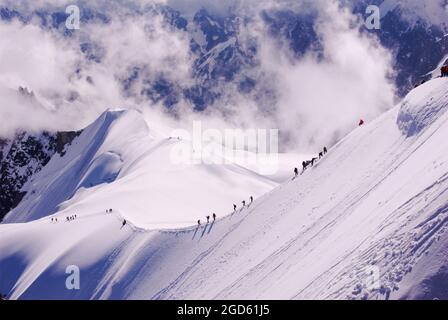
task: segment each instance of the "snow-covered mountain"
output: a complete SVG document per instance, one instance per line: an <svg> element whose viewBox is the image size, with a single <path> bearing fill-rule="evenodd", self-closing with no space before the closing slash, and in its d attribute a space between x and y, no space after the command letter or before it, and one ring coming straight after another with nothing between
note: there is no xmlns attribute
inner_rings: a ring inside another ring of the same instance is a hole
<svg viewBox="0 0 448 320"><path fill-rule="evenodd" d="M18 133L11 139L0 140L0 186L2 191L0 194L0 220L23 199L24 193L21 189L28 180L48 163L53 155L57 153L63 154L65 146L71 142L78 132L60 132L54 133L44 132L40 134L31 134L23 131Z"/></svg>
<svg viewBox="0 0 448 320"><path fill-rule="evenodd" d="M182 299L229 298L342 299L447 298L447 254L448 148L445 142L448 131L448 78L436 78L412 90L401 103L370 123L357 128L329 150L328 154L296 179L287 181L268 193L274 183L240 166L174 166L166 161L170 148L186 141L173 139L148 125L136 111L108 111L74 140L64 156L56 155L26 186L28 193L19 206L6 216L7 224L0 225L0 291L13 299L47 298L90 299ZM81 269L81 290L66 290L66 267L74 264ZM254 202L232 213L228 206L250 193L257 197ZM218 214L218 220L196 227L196 217L210 213L212 207ZM65 217L75 214L77 219L66 222ZM114 208L112 213L105 213L106 208ZM129 223L122 227L123 218ZM57 217L57 224L50 220Z"/></svg>
<svg viewBox="0 0 448 320"><path fill-rule="evenodd" d="M258 196L273 188L277 183L235 163L221 161L216 164L197 164L182 155L190 150L191 142L177 136L170 136L170 130L155 125L149 126L137 110L108 110L91 125L83 130L80 136L74 140L64 155L56 154L41 171L34 175L22 189L27 194L17 207L12 210L4 219L5 223L25 222L42 218L57 212L56 217L63 221L66 212L80 212L86 210L104 213L106 209L113 208L125 214L125 218L130 220L140 227L155 228L177 227L194 223L197 219L212 214L206 210L213 209L216 214L223 215L230 211L233 203L239 203L243 197Z"/></svg>

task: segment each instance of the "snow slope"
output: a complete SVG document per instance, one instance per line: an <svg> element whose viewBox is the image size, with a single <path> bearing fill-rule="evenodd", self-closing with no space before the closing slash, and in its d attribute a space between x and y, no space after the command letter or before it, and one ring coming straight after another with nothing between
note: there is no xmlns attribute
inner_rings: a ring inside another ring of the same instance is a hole
<svg viewBox="0 0 448 320"><path fill-rule="evenodd" d="M260 197L249 206L207 225L158 230L135 225L128 207L121 208L117 199L115 213L107 214L97 208L93 200L77 207L82 216L75 221L51 223L48 217L31 222L0 225L0 292L5 292L13 299L47 298L92 299L203 299L207 298L236 299L353 299L448 298L445 288L447 284L448 158L448 79L437 78L411 91L403 102L374 121L356 129L331 149L323 159L296 179L290 180ZM81 290L66 290L65 285L65 267L75 264L81 268ZM130 219L130 224L121 228L122 215ZM20 211L10 213L20 217Z"/></svg>
<svg viewBox="0 0 448 320"><path fill-rule="evenodd" d="M124 217L145 228L159 228L189 226L213 211L222 216L231 211L233 203L238 203L252 195L256 197L275 187L277 183L237 164L211 165L175 161L173 147L181 145L188 147L191 142L165 135L160 129L151 130L139 112L132 110L127 111L116 110L106 112L76 139L63 157L58 155L52 158L45 168L34 177L24 188L28 192L23 201L5 217L5 222L25 222L53 215L63 220L68 213L103 212L110 208L122 211Z"/></svg>

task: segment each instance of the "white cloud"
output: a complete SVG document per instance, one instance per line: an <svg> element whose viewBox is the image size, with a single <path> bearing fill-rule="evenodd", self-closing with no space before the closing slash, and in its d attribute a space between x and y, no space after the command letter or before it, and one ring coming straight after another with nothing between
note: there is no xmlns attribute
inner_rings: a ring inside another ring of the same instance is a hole
<svg viewBox="0 0 448 320"><path fill-rule="evenodd" d="M223 97L202 113L193 112L187 102L181 100L176 108L181 120L176 125L188 127L192 119L205 119L206 126L221 128L227 127L280 128L283 138L287 137L293 146L304 150L330 143L354 126L359 117L372 118L393 104L393 88L388 79L391 63L389 54L372 39L360 34L352 16L339 8L336 1L311 1L294 2L282 1L243 2L244 12L252 16L254 22L242 27L240 42L257 40L260 49L257 56L259 67L245 71L260 80L253 95L239 94L236 83L223 83L219 89ZM24 25L17 21L0 23L0 86L15 89L20 85L29 87L35 92L37 103L25 103L10 92L0 96L0 117L12 119L0 129L0 135L10 133L17 127L60 130L77 129L88 124L107 107L135 107L145 110L156 108L140 97L140 93L146 84L139 78L130 91L132 96L123 96L120 81L128 76L135 65L150 81L161 75L186 87L192 84L191 69L194 58L190 53L188 35L165 24L159 16L131 14L126 5L97 1L97 8L111 6L115 8L106 12L112 16L111 24L86 24L72 37L65 37L54 31L44 30L34 24ZM320 60L310 54L298 61L293 59L287 46L279 46L279 41L270 38L259 16L261 10L269 8L287 8L293 10L303 10L311 6L318 7L320 15L318 30L323 42L325 58ZM86 60L78 45L87 39L99 45L101 56L101 63ZM213 10L225 10L230 6L243 5L237 1L220 1ZM177 7L187 3L190 9L201 5L202 1L188 2L167 0ZM34 6L63 5L64 1L37 1ZM146 5L149 1L129 1L140 7ZM22 7L31 3L23 1L14 4Z"/></svg>
<svg viewBox="0 0 448 320"><path fill-rule="evenodd" d="M354 22L350 14L327 1L325 6L321 7L321 16L318 26L318 33L322 40L325 58L321 60L312 55L308 55L298 62L292 60L285 54L279 53L278 49L269 40L265 41L261 59L263 66L273 74L279 93L277 116L279 127L286 131L298 145L301 150L335 142L339 138L357 125L359 118L370 120L394 104L394 86L389 79L393 57L373 39L361 34L356 28L351 27Z"/></svg>
<svg viewBox="0 0 448 320"><path fill-rule="evenodd" d="M225 97L209 108L207 114L214 119L224 118L228 121L220 126L230 125L257 128L279 128L284 148L296 148L303 152L311 152L324 145L331 145L355 127L360 119L370 120L394 105L395 88L390 78L392 71L392 57L387 50L383 49L375 39L360 33L357 27L361 22L356 20L350 13L339 7L337 1L315 1L312 5L317 7L320 15L317 25L317 31L323 46L325 58L321 59L311 52L298 61L293 56L288 45L270 37L262 20L258 17L243 30L239 41L251 41L255 38L259 48L257 58L260 65L255 71L255 75L258 79L258 89L254 95L261 93L261 97L242 96L232 84L225 87ZM218 121L213 121L212 126L219 126ZM266 8L260 5L259 10Z"/></svg>
<svg viewBox="0 0 448 320"><path fill-rule="evenodd" d="M0 115L2 119L14 112L14 116L0 127L0 135L10 135L16 128L55 130L65 130L78 129L86 125L108 107L135 107L142 102L141 108L148 107L148 103L138 98L144 85L141 80L133 86L134 96L123 95L121 80L130 76L133 67L141 67L140 73L145 73L145 79L150 81L161 74L165 79L179 81L186 84L190 81L190 67L192 63L189 50L189 39L181 32L175 31L164 24L160 16L130 16L112 13L112 21L108 24L85 24L71 37L64 37L60 32L53 30L45 30L35 23L25 24L16 20L10 22L0 21L0 85L8 94L0 95ZM99 63L87 59L80 49L80 44L87 40L98 48L102 59ZM21 99L15 99L10 90L17 91L19 86L27 87L35 93L33 107Z"/></svg>

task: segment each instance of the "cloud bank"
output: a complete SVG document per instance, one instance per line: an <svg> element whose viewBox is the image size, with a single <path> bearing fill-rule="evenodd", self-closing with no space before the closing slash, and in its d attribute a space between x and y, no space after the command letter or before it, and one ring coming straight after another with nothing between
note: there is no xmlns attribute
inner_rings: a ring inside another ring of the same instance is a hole
<svg viewBox="0 0 448 320"><path fill-rule="evenodd" d="M89 2L84 5L103 10L111 20L106 23L100 22L83 23L80 30L67 37L62 31L63 25L56 28L44 28L39 20L22 22L18 19L0 22L0 118L10 120L0 127L0 136L10 136L16 129L43 130L63 130L78 129L90 123L105 109L114 107L137 108L157 118L174 116L171 125L189 127L192 120L204 120L206 126L217 128L279 128L282 141L287 147L307 152L325 144L329 145L351 130L359 118L371 119L394 104L394 87L391 81L391 57L374 38L359 32L360 22L336 1L225 1L219 2L168 0L156 2L169 5L183 12L193 12L203 7L218 14L226 14L236 10L248 18L246 24L241 24L237 40L243 46L256 43L256 63L242 71L257 80L256 89L248 93L241 93L234 82L219 82L220 97L203 112L195 112L189 102L181 98L169 113L161 103L147 101L142 94L151 82L162 77L176 90L191 86L196 80L192 71L196 57L190 48L191 34L187 31L170 26L156 10L141 10L155 6L153 1L130 1L112 4L103 1ZM300 12L309 8L319 13L315 28L323 48L322 55L310 52L297 59L286 42L271 35L260 13L267 10L290 10ZM59 8L69 2L63 1L19 1L5 4L20 11L29 12L48 7ZM20 95L16 89L22 85L33 91L34 97Z"/></svg>

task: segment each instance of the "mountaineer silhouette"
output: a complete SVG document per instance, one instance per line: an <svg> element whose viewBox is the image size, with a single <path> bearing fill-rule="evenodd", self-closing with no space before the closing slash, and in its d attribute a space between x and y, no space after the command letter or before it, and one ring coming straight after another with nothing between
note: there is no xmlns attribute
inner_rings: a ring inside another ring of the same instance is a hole
<svg viewBox="0 0 448 320"><path fill-rule="evenodd" d="M448 75L448 65L444 65L446 66L442 66L441 69L441 77L447 77Z"/></svg>

